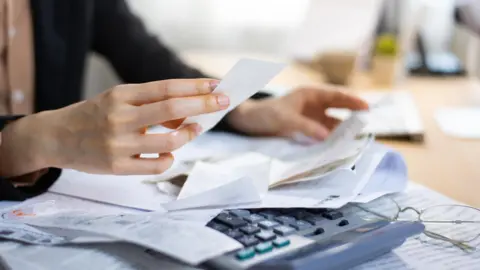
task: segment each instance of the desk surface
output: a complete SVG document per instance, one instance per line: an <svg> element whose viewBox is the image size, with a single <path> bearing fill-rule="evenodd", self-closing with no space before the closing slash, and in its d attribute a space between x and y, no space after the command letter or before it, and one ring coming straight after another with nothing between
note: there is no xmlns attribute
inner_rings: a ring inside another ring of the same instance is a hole
<svg viewBox="0 0 480 270"><path fill-rule="evenodd" d="M414 98L422 119L425 130L425 140L423 144L415 144L407 142L387 141L381 141L403 153L408 166L410 179L440 192L448 196L473 206L480 207L480 198L478 194L480 189L480 140L463 140L449 137L440 130L433 117L435 110L445 106L463 106L468 105L472 98L471 83L467 78L407 78L401 87L411 92ZM217 76L221 76L227 72L239 58L245 56L268 60L279 60L275 58L249 54L242 55L220 54L211 54L203 52L188 52L183 55L186 61L208 73ZM289 87L303 85L319 85L323 82L321 75L298 65L293 64L273 80L271 84ZM366 89L371 90L375 89L367 76L355 76L352 82L352 87L356 89Z"/></svg>

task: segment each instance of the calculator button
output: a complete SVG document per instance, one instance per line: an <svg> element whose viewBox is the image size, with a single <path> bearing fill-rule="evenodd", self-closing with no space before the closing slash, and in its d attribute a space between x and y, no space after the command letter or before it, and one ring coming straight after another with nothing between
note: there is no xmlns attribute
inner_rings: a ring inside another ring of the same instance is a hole
<svg viewBox="0 0 480 270"><path fill-rule="evenodd" d="M243 233L237 230L230 230L224 233L226 234L226 235L232 238L237 239L241 238L245 235Z"/></svg>
<svg viewBox="0 0 480 270"><path fill-rule="evenodd" d="M291 216L293 216L295 218L300 220L305 219L312 216L312 214L307 212L303 210L299 210L299 211L292 213L291 212Z"/></svg>
<svg viewBox="0 0 480 270"><path fill-rule="evenodd" d="M276 238L276 236L273 232L269 231L262 231L256 234L257 239L258 238L262 241L268 241L272 240Z"/></svg>
<svg viewBox="0 0 480 270"><path fill-rule="evenodd" d="M234 229L237 228L247 225L247 222L242 219L230 215L224 214L220 214L216 217L216 221L217 221L226 225L229 227Z"/></svg>
<svg viewBox="0 0 480 270"><path fill-rule="evenodd" d="M307 211L313 214L321 214L327 211L326 209L318 208L314 208L312 209L308 209Z"/></svg>
<svg viewBox="0 0 480 270"><path fill-rule="evenodd" d="M253 236L244 236L244 237L237 239L237 240L245 246L248 247L253 246L259 243L260 241L256 238Z"/></svg>
<svg viewBox="0 0 480 270"><path fill-rule="evenodd" d="M245 216L244 219L248 222L253 223L257 223L266 219L260 215L256 214L251 214L253 215Z"/></svg>
<svg viewBox="0 0 480 270"><path fill-rule="evenodd" d="M304 234L303 235L303 236L308 237L312 237L323 234L326 231L322 228L317 228L315 229L310 231Z"/></svg>
<svg viewBox="0 0 480 270"><path fill-rule="evenodd" d="M296 220L294 217L288 216L279 216L275 218L276 221L284 225L287 225L294 224Z"/></svg>
<svg viewBox="0 0 480 270"><path fill-rule="evenodd" d="M335 220L343 217L343 214L341 212L335 211L328 211L330 212L326 212L322 214L322 216L330 220Z"/></svg>
<svg viewBox="0 0 480 270"><path fill-rule="evenodd" d="M266 243L261 243L255 246L255 250L260 254L266 253L272 251L273 249L272 243L268 242L264 242Z"/></svg>
<svg viewBox="0 0 480 270"><path fill-rule="evenodd" d="M249 216L250 215L250 211L241 209L232 209L234 210L229 210L230 214L232 214L234 216L238 217L242 217Z"/></svg>
<svg viewBox="0 0 480 270"><path fill-rule="evenodd" d="M317 226L315 225L320 225L320 224L324 218L317 216L313 216L312 214L312 216L305 218L305 221L309 222L311 224Z"/></svg>
<svg viewBox="0 0 480 270"><path fill-rule="evenodd" d="M292 229L294 228L287 226L282 226L284 225L276 227L275 226L274 231L275 233L280 235L283 236L287 236L291 234L295 233L295 229Z"/></svg>
<svg viewBox="0 0 480 270"><path fill-rule="evenodd" d="M278 238L273 241L273 245L278 248L282 247L287 246L290 244L290 240L282 237L280 237Z"/></svg>
<svg viewBox="0 0 480 270"><path fill-rule="evenodd" d="M281 224L277 223L279 222L269 220L265 220L258 223L258 224L261 228L266 229L270 229L275 227Z"/></svg>
<svg viewBox="0 0 480 270"><path fill-rule="evenodd" d="M249 235L254 234L260 232L260 228L253 225L249 225L245 226L241 228L240 227L240 231L242 231L244 233Z"/></svg>
<svg viewBox="0 0 480 270"><path fill-rule="evenodd" d="M229 228L226 226L219 223L213 222L213 221L209 223L208 222L207 226L215 230L222 232L226 232Z"/></svg>
<svg viewBox="0 0 480 270"><path fill-rule="evenodd" d="M339 224L338 222L338 226L342 227L348 225L349 224L348 220L342 220L342 222L341 220Z"/></svg>
<svg viewBox="0 0 480 270"><path fill-rule="evenodd" d="M282 209L277 209L277 211L283 215L290 215L290 214L295 212L299 210L298 208L280 208Z"/></svg>
<svg viewBox="0 0 480 270"><path fill-rule="evenodd" d="M297 221L293 224L290 225L297 230L304 230L312 227L313 226L309 223L305 221L299 220Z"/></svg>
<svg viewBox="0 0 480 270"><path fill-rule="evenodd" d="M267 219L274 219L277 214L275 212L267 210L268 211L264 211L257 213Z"/></svg>
<svg viewBox="0 0 480 270"><path fill-rule="evenodd" d="M254 248L247 248L242 250L241 250L236 253L236 255L237 259L242 260L246 260L251 258L255 256L255 252Z"/></svg>

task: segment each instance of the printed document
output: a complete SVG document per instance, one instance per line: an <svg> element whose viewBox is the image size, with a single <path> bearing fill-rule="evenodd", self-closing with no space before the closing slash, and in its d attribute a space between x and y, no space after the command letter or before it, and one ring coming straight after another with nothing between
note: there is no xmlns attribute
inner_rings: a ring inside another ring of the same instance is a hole
<svg viewBox="0 0 480 270"><path fill-rule="evenodd" d="M102 215L85 213L85 214L62 212L57 214L32 216L25 216L19 219L5 220L0 223L0 237L20 241L24 243L51 245L77 243L117 242L121 241L139 245L153 250L181 261L190 265L195 265L224 253L238 249L242 247L240 243L228 237L221 233L196 222L189 222L172 219L167 216L151 213ZM201 245L192 243L202 243Z"/></svg>
<svg viewBox="0 0 480 270"><path fill-rule="evenodd" d="M0 242L0 267L4 266L6 269L39 270L66 269L112 270L136 270L140 269L149 270L165 269L172 270L194 270L199 268L186 265L151 250L134 245L125 243L114 243L94 244L70 246L55 246L27 245L14 242Z"/></svg>
<svg viewBox="0 0 480 270"><path fill-rule="evenodd" d="M421 234L420 236L407 240L404 244L392 252L382 256L375 260L357 267L352 270L365 270L370 269L387 270L414 270L432 269L451 270L461 269L470 270L478 269L480 264L480 253L477 251L472 253L468 253L447 243L428 239ZM430 206L450 204L457 204L459 203L436 192L420 186L414 185L409 190L394 197L401 207L413 206L419 209L423 209ZM479 220L478 217L469 216L466 212L458 212L457 216L459 220ZM478 227L474 226L464 226L473 231L462 231L461 233L472 235L478 235ZM443 232L448 236L453 230L445 228ZM471 244L478 246L480 238ZM442 212L437 214L441 216ZM454 213L448 213L453 215Z"/></svg>

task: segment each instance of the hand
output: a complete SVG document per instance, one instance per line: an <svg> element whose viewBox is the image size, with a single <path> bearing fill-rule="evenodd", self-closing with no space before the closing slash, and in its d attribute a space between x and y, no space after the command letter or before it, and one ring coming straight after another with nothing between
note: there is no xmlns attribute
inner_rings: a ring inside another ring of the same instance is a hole
<svg viewBox="0 0 480 270"><path fill-rule="evenodd" d="M308 141L316 141L325 139L333 128L339 123L338 119L328 116L325 111L329 108L345 108L353 110L363 110L368 109L368 104L364 101L351 95L338 91L303 87L295 90L283 97L266 99L257 101L247 101L239 106L229 114L227 121L235 128L251 135L272 136L278 136L287 137L295 139L304 138L308 138Z"/></svg>
<svg viewBox="0 0 480 270"><path fill-rule="evenodd" d="M126 174L160 174L171 166L173 159L171 152L193 139L201 131L197 124L186 126L167 134L144 134L145 127L156 124L180 122L186 117L223 110L229 106L229 100L227 96L211 94L218 81L206 79L192 79L190 80L167 80L142 84L117 86L92 99L57 110L44 112L26 117L8 125L2 132L2 143L0 147L0 168L3 176L17 176L47 167L69 168L91 173ZM144 159L137 156L142 153L159 153L159 159Z"/></svg>

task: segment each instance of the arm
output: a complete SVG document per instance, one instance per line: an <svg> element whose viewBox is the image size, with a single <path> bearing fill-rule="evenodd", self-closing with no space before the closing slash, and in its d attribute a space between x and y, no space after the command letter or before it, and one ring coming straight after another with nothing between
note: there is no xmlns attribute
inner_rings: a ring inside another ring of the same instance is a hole
<svg viewBox="0 0 480 270"><path fill-rule="evenodd" d="M59 170L50 172L49 169L42 169L36 170L33 164L29 162L27 158L21 157L22 155L17 152L12 153L11 148L4 144L2 144L2 130L9 123L18 120L24 116L19 115L15 115L11 116L0 116L0 200L23 200L27 198L41 193L47 190L59 175ZM15 133L17 138L22 138L17 129Z"/></svg>

